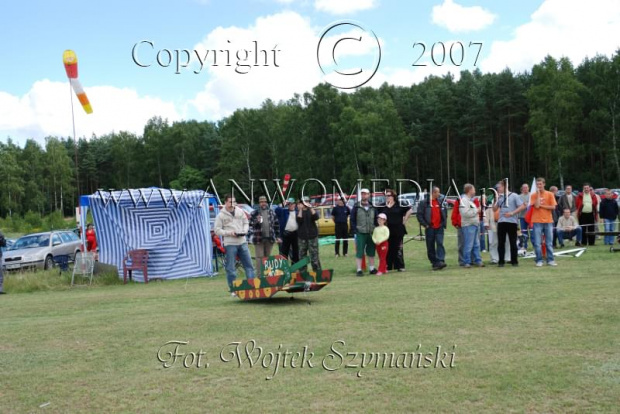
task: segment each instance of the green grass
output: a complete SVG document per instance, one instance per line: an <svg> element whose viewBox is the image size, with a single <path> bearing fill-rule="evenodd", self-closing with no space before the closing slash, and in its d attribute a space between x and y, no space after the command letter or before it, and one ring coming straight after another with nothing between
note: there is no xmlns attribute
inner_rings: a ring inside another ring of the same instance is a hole
<svg viewBox="0 0 620 414"><path fill-rule="evenodd" d="M311 412L617 412L620 389L620 278L617 271L620 254L612 254L601 245L590 249L580 258L558 258L558 268L535 268L532 260L522 260L519 268L461 270L456 264L455 237L448 237L448 268L440 272L431 272L422 241L406 243L407 272L380 277L354 277L354 258L333 258L333 246L321 247L322 265L336 269L333 283L318 293L296 295L292 302L284 292L264 302L242 302L227 295L225 276L158 283L118 285L19 294L11 290L12 275L8 275L8 294L0 298L0 412L14 412ZM433 350L438 345L450 352L456 344L454 368L374 368L356 369L342 368L329 373L319 365L338 339L346 342L345 352L396 353ZM283 368L271 379L273 369L250 368L244 357L242 367L219 360L220 351L232 342L247 342L253 339L267 352L285 348L295 353L307 345L314 353L314 368ZM157 358L159 347L172 340L190 342L182 351L204 352L208 368L183 368L179 361L167 370Z"/></svg>
<svg viewBox="0 0 620 414"><path fill-rule="evenodd" d="M59 291L71 289L72 265L68 272L61 272L57 269L53 269L45 271L16 272L18 273L5 274L5 278L4 287L7 292L16 293L30 293L38 291ZM118 274L111 272L100 274L93 278L93 286L104 286L109 285L122 284L122 280L119 281ZM76 276L75 285L84 285L88 283L88 279L82 277Z"/></svg>

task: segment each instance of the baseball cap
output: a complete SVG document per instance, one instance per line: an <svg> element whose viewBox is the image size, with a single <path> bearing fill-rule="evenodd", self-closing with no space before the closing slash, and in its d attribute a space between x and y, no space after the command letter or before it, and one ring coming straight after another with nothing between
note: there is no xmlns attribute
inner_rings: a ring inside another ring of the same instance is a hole
<svg viewBox="0 0 620 414"><path fill-rule="evenodd" d="M364 188L359 191L362 193L370 193L370 191L366 188Z"/></svg>
<svg viewBox="0 0 620 414"><path fill-rule="evenodd" d="M377 217L382 219L387 220L387 218L386 214L382 213L380 213Z"/></svg>

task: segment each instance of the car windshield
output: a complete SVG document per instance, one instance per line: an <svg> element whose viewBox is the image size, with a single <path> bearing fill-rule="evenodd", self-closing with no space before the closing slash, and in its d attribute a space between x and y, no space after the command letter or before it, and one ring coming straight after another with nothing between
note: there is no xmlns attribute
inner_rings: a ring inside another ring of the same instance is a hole
<svg viewBox="0 0 620 414"><path fill-rule="evenodd" d="M11 250L45 247L49 246L49 239L50 241L49 235L33 235L31 236L26 236L22 237L15 242L11 248Z"/></svg>

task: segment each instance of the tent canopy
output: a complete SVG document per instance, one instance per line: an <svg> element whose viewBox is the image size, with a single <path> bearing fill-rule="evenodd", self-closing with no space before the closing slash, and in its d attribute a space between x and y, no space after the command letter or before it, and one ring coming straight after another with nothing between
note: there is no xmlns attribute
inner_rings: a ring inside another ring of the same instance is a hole
<svg viewBox="0 0 620 414"><path fill-rule="evenodd" d="M93 217L96 227L100 262L116 266L120 277L122 277L122 262L130 250L145 249L149 251L149 259L148 268L149 278L174 279L189 277L212 276L212 246L209 216L217 214L218 207L215 197L203 191L183 191L155 188L145 188L115 191L98 191L94 194L80 197L80 210L83 244L85 244L85 227L88 208L92 209ZM142 276L138 271L133 280L143 281Z"/></svg>

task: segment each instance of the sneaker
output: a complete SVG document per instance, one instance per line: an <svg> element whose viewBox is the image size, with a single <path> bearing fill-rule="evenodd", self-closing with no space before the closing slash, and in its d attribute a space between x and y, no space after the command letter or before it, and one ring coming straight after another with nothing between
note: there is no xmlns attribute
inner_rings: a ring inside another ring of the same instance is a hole
<svg viewBox="0 0 620 414"><path fill-rule="evenodd" d="M435 264L432 266L432 270L435 271L437 271L441 269L441 266L439 264Z"/></svg>
<svg viewBox="0 0 620 414"><path fill-rule="evenodd" d="M480 268L481 268L485 267L484 263L480 262L481 263L477 263L476 266Z"/></svg>
<svg viewBox="0 0 620 414"><path fill-rule="evenodd" d="M466 264L462 266L467 269L471 268L471 265L470 264Z"/></svg>
<svg viewBox="0 0 620 414"><path fill-rule="evenodd" d="M376 275L378 273L377 269L372 269L369 273L372 275Z"/></svg>
<svg viewBox="0 0 620 414"><path fill-rule="evenodd" d="M583 246L582 243L578 242L576 244L575 242L575 247L582 247Z"/></svg>
<svg viewBox="0 0 620 414"><path fill-rule="evenodd" d="M560 248L564 248L565 247L564 244L560 244Z"/></svg>
<svg viewBox="0 0 620 414"><path fill-rule="evenodd" d="M362 270L358 270L356 274L356 276L361 277L363 276L363 274Z"/></svg>
<svg viewBox="0 0 620 414"><path fill-rule="evenodd" d="M399 268L401 269L397 269L398 272L404 272L405 269Z"/></svg>
<svg viewBox="0 0 620 414"><path fill-rule="evenodd" d="M480 252L485 253L488 251L483 249L483 250Z"/></svg>
<svg viewBox="0 0 620 414"><path fill-rule="evenodd" d="M502 268L506 265L503 263L499 263L498 266L500 268Z"/></svg>
<svg viewBox="0 0 620 414"><path fill-rule="evenodd" d="M557 266L557 263L555 261L552 261L547 263L549 266L553 266L553 267Z"/></svg>
<svg viewBox="0 0 620 414"><path fill-rule="evenodd" d="M443 268L447 267L447 264L444 262L440 262L440 269L444 269Z"/></svg>
<svg viewBox="0 0 620 414"><path fill-rule="evenodd" d="M348 257L348 254L344 254L343 257Z"/></svg>
<svg viewBox="0 0 620 414"><path fill-rule="evenodd" d="M377 272L376 275L379 276L384 275L384 273L382 272Z"/></svg>
<svg viewBox="0 0 620 414"><path fill-rule="evenodd" d="M339 257L340 256L337 252L335 255L335 257Z"/></svg>
<svg viewBox="0 0 620 414"><path fill-rule="evenodd" d="M520 265L517 263L512 263L511 265L514 267L518 267Z"/></svg>
<svg viewBox="0 0 620 414"><path fill-rule="evenodd" d="M543 262L536 262L536 267L541 267L543 266Z"/></svg>
<svg viewBox="0 0 620 414"><path fill-rule="evenodd" d="M500 264L496 261L492 261L491 260L490 265L497 265Z"/></svg>

